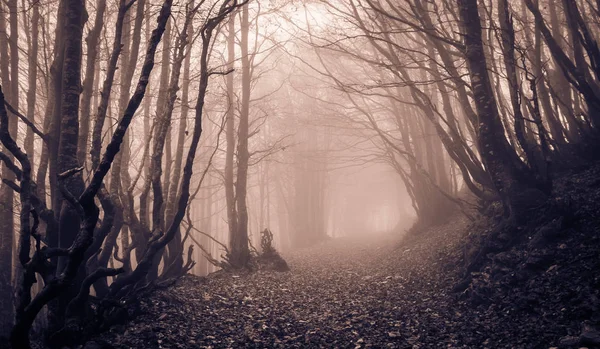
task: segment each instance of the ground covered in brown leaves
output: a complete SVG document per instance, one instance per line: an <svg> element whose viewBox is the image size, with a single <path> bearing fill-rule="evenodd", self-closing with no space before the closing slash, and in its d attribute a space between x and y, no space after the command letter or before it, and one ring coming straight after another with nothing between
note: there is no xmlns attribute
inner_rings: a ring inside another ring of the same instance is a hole
<svg viewBox="0 0 600 349"><path fill-rule="evenodd" d="M413 232L403 238L396 236L379 236L361 240L348 238L334 239L312 248L285 254L291 272L217 273L206 278L187 276L170 288L161 290L141 300L141 314L127 325L116 326L86 347L91 348L319 348L540 348L559 347L563 348L598 347L600 340L598 331L600 287L600 240L599 227L600 169L596 167L583 172L568 174L557 182L557 195L573 207L573 215L557 222L551 219L541 227L523 227L516 229L519 239L513 239L500 250L490 249L482 256L477 270L465 274L474 242L495 233L494 239L504 238L489 220L472 224L458 212L447 224Z"/></svg>

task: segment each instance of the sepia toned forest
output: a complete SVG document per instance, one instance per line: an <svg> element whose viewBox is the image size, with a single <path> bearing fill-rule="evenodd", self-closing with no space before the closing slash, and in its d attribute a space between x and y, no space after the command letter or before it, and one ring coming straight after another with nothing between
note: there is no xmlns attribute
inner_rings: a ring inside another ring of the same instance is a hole
<svg viewBox="0 0 600 349"><path fill-rule="evenodd" d="M5 0L0 2L0 345L15 348L135 348L276 347L511 348L600 346L600 289L598 281L600 170L600 1L588 0L55 0ZM165 327L176 325L189 332L175 336ZM143 332L154 321L164 326Z"/></svg>

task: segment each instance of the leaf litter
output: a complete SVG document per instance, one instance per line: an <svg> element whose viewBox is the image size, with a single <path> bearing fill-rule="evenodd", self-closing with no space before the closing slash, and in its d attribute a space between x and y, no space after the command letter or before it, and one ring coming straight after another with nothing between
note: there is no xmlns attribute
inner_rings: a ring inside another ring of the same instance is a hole
<svg viewBox="0 0 600 349"><path fill-rule="evenodd" d="M126 325L116 326L87 344L86 348L415 348L600 348L600 333L598 329L600 298L600 252L598 203L600 199L600 167L596 166L587 171L568 175L557 181L557 196L576 202L577 222L565 236L539 247L526 242L516 244L508 250L485 256L482 266L464 281L465 250L471 240L489 233L490 221L472 223L458 213L445 224L411 232L400 239L391 235L374 239L342 238L332 239L313 247L283 254L292 271L286 273L269 271L229 273L218 272L205 277L187 275L170 288L158 290L147 298L139 300L141 313Z"/></svg>

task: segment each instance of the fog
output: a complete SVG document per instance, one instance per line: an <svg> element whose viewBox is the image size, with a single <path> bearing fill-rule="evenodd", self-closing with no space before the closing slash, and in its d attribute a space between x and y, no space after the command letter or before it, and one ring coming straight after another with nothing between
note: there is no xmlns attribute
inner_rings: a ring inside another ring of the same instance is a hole
<svg viewBox="0 0 600 349"><path fill-rule="evenodd" d="M0 282L0 317L8 319L0 338L10 335L13 346L28 349L31 328L53 327L55 337L79 323L90 295L112 311L146 287L167 284L189 273L203 277L216 271L250 270L267 254L289 270L281 255L315 251L333 241L379 241L447 223L458 216L471 221L481 214L520 226L554 197L556 173L589 163L597 143L600 120L600 66L598 4L591 1L499 1L269 0L84 0L26 1L8 0L0 4Z"/></svg>

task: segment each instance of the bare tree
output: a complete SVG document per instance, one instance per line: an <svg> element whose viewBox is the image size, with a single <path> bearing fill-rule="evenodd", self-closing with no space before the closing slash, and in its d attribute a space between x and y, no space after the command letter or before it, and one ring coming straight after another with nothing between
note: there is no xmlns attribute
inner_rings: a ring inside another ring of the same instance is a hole
<svg viewBox="0 0 600 349"><path fill-rule="evenodd" d="M60 171L58 182L64 202L58 217L37 196L36 185L31 176L31 164L26 153L20 150L9 131L11 124L5 108L4 94L0 94L0 138L3 144L18 160L20 167L16 166L9 157L2 156L3 162L19 181L18 185L11 181L6 181L8 187L18 192L21 212L19 250L20 272L23 276L20 280L17 311L17 321L10 337L13 347L29 348L28 332L33 321L44 305L59 297L66 303L58 309L65 311L65 324L51 324L61 329L50 337L52 342L66 344L77 340L78 325L91 285L99 279L125 272L125 269L97 268L86 275L81 266L85 264L96 230L106 230L105 223L110 223L111 205L101 194L103 183L117 155L136 111L142 102L154 63L154 56L170 15L171 1L166 1L162 6L157 27L150 38L137 87L130 99L101 159L95 163L90 182L84 185L77 157L79 106L79 90L83 29L83 3L75 0L64 0L71 2L62 4L64 10L64 39L65 51L61 83L63 90L60 94L61 118L61 132L58 150L61 155L57 164ZM137 267L126 276L118 278L110 287L109 297L122 293L124 287L134 284L147 274L157 251L163 248L175 236L187 207L192 168L202 129L202 115L210 71L208 67L208 57L215 29L236 7L243 5L235 1L224 1L215 14L208 18L201 31L203 41L201 60L203 64L192 141L184 167L179 198L173 218L164 234L160 231L156 231ZM46 223L47 229L59 229L51 233L59 237L60 245L56 247L42 247L42 240L37 230L40 217ZM42 290L31 298L31 289L37 272L47 283ZM59 256L62 261L57 270L48 260ZM100 199L104 212L99 227L100 211L95 201L96 196ZM35 241L35 252L30 256L30 240L32 236ZM131 4L122 4L120 13L124 14ZM67 218L81 223L75 225L66 223ZM73 290L72 284L76 285L74 294L66 291ZM184 28L182 42L186 42Z"/></svg>

